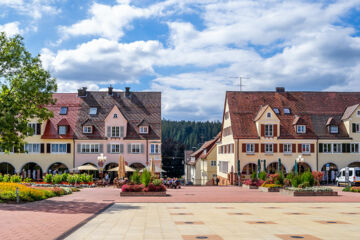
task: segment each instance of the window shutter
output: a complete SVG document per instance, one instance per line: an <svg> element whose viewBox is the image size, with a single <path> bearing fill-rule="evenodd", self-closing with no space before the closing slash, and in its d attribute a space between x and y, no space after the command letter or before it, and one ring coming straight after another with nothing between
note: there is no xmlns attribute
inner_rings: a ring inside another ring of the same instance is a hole
<svg viewBox="0 0 360 240"><path fill-rule="evenodd" d="M313 152L314 154L315 148L314 144L310 144L310 150L312 154Z"/></svg>
<svg viewBox="0 0 360 240"><path fill-rule="evenodd" d="M49 142L47 145L47 153L51 153L51 144Z"/></svg>
<svg viewBox="0 0 360 240"><path fill-rule="evenodd" d="M40 152L43 153L44 153L45 149L44 150L45 147L43 143L41 144L40 145L40 149L41 147Z"/></svg>
<svg viewBox="0 0 360 240"><path fill-rule="evenodd" d="M274 129L273 136L277 137L278 135L277 128L277 124L274 124L273 127Z"/></svg>
<svg viewBox="0 0 360 240"><path fill-rule="evenodd" d="M277 153L278 144L274 144L273 146L274 152L275 153Z"/></svg>
<svg viewBox="0 0 360 240"><path fill-rule="evenodd" d="M264 153L265 151L265 144L261 144L261 152Z"/></svg>
<svg viewBox="0 0 360 240"><path fill-rule="evenodd" d="M71 144L69 142L67 145L67 153L71 153Z"/></svg>
<svg viewBox="0 0 360 240"><path fill-rule="evenodd" d="M41 135L41 124L39 123L37 123L37 128L36 126L37 132L36 133L37 135Z"/></svg>
<svg viewBox="0 0 360 240"><path fill-rule="evenodd" d="M292 152L295 153L296 153L296 144L292 144Z"/></svg>
<svg viewBox="0 0 360 240"><path fill-rule="evenodd" d="M107 129L107 137L111 137L111 126L108 126Z"/></svg>
<svg viewBox="0 0 360 240"><path fill-rule="evenodd" d="M140 147L140 153L144 153L144 144L141 144Z"/></svg>
<svg viewBox="0 0 360 240"><path fill-rule="evenodd" d="M124 137L124 128L122 125L120 128L120 137Z"/></svg>
<svg viewBox="0 0 360 240"><path fill-rule="evenodd" d="M282 153L283 151L283 145L285 144L280 144L279 147L279 152Z"/></svg>
<svg viewBox="0 0 360 240"><path fill-rule="evenodd" d="M102 153L104 152L103 149L104 151L103 146L104 148L103 144L99 144L99 152Z"/></svg>
<svg viewBox="0 0 360 240"><path fill-rule="evenodd" d="M111 153L111 144L107 144L107 153Z"/></svg>
<svg viewBox="0 0 360 240"><path fill-rule="evenodd" d="M263 124L261 124L261 136L264 137L265 135L265 125Z"/></svg>
<svg viewBox="0 0 360 240"><path fill-rule="evenodd" d="M128 153L131 153L131 144L127 144Z"/></svg>
<svg viewBox="0 0 360 240"><path fill-rule="evenodd" d="M301 153L302 151L302 144L298 144L298 152Z"/></svg>
<svg viewBox="0 0 360 240"><path fill-rule="evenodd" d="M242 145L242 152L246 152L246 144L244 142Z"/></svg>
<svg viewBox="0 0 360 240"><path fill-rule="evenodd" d="M120 144L120 153L123 153L124 151L124 145L122 144Z"/></svg>
<svg viewBox="0 0 360 240"><path fill-rule="evenodd" d="M81 144L77 144L77 153L81 153Z"/></svg>
<svg viewBox="0 0 360 240"><path fill-rule="evenodd" d="M354 123L352 123L352 132L355 133L356 131L356 124Z"/></svg>
<svg viewBox="0 0 360 240"><path fill-rule="evenodd" d="M322 153L323 151L323 144L321 143L319 143L319 152Z"/></svg>
<svg viewBox="0 0 360 240"><path fill-rule="evenodd" d="M255 144L255 151L256 153L259 152L259 144Z"/></svg>

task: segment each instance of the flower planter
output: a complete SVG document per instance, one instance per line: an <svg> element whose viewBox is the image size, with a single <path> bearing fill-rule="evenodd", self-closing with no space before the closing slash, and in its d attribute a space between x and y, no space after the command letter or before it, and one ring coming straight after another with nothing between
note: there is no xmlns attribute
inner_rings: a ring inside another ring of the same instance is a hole
<svg viewBox="0 0 360 240"><path fill-rule="evenodd" d="M322 192L308 191L295 191L284 189L280 189L280 193L284 195L291 196L299 197L304 196L338 196L338 192L332 191L334 192L326 191Z"/></svg>
<svg viewBox="0 0 360 240"><path fill-rule="evenodd" d="M259 187L259 190L263 192L280 192L280 189L282 188L278 187L268 187L270 188L264 187Z"/></svg>
<svg viewBox="0 0 360 240"><path fill-rule="evenodd" d="M146 196L153 197L164 197L169 196L166 193L166 191L162 192L120 192L120 196L127 197L148 197Z"/></svg>
<svg viewBox="0 0 360 240"><path fill-rule="evenodd" d="M258 187L253 185L242 184L244 185L241 185L245 188L250 189L258 189Z"/></svg>

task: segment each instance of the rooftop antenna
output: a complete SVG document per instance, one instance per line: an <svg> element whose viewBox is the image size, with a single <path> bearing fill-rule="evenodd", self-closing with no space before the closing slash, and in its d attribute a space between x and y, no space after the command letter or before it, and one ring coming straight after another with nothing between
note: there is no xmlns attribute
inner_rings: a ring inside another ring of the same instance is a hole
<svg viewBox="0 0 360 240"><path fill-rule="evenodd" d="M247 85L245 85L242 83L243 79L250 79L250 77L239 76L237 77L231 77L229 78L234 78L239 79L240 92L241 90L242 92L242 88Z"/></svg>

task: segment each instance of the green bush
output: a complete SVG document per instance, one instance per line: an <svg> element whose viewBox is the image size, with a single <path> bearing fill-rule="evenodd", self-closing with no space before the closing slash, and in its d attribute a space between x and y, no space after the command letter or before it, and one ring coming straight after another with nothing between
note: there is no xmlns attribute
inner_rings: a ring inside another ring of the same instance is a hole
<svg viewBox="0 0 360 240"><path fill-rule="evenodd" d="M22 181L20 180L22 180L20 176L16 175L12 175L10 178L10 182L13 183L18 183Z"/></svg>
<svg viewBox="0 0 360 240"><path fill-rule="evenodd" d="M351 186L346 186L345 189L344 187L342 191L347 191L348 193L351 189Z"/></svg>
<svg viewBox="0 0 360 240"><path fill-rule="evenodd" d="M130 182L134 184L140 184L141 182L141 177L138 170L136 170L130 177Z"/></svg>
<svg viewBox="0 0 360 240"><path fill-rule="evenodd" d="M3 182L10 182L10 175L9 174L5 174L3 177Z"/></svg>
<svg viewBox="0 0 360 240"><path fill-rule="evenodd" d="M0 172L0 182L4 181L3 180L3 176Z"/></svg>
<svg viewBox="0 0 360 240"><path fill-rule="evenodd" d="M81 178L79 174L74 174L73 176L76 184L79 184L81 182Z"/></svg>
<svg viewBox="0 0 360 240"><path fill-rule="evenodd" d="M57 174L53 176L52 182L55 184L60 184L62 182L63 176L58 174Z"/></svg>
<svg viewBox="0 0 360 240"><path fill-rule="evenodd" d="M23 181L26 183L29 183L33 180L30 178L25 178Z"/></svg>
<svg viewBox="0 0 360 240"><path fill-rule="evenodd" d="M13 191L1 191L0 194L0 199L4 200L5 201L15 201L16 199L16 193Z"/></svg>
<svg viewBox="0 0 360 240"><path fill-rule="evenodd" d="M311 186L310 187L314 186L315 181L313 176L311 172L309 171L304 172L301 176L301 182L302 184L307 183Z"/></svg>
<svg viewBox="0 0 360 240"><path fill-rule="evenodd" d="M62 182L66 182L69 175L68 173L64 173L60 176L62 176Z"/></svg>
<svg viewBox="0 0 360 240"><path fill-rule="evenodd" d="M151 181L151 171L150 173L147 169L143 169L143 171L141 175L141 183L146 187L148 186Z"/></svg>
<svg viewBox="0 0 360 240"><path fill-rule="evenodd" d="M89 183L93 182L93 176L91 173L90 175L86 175L86 182Z"/></svg>
<svg viewBox="0 0 360 240"><path fill-rule="evenodd" d="M80 178L80 182L87 183L87 178L85 173L84 173L79 176Z"/></svg>
<svg viewBox="0 0 360 240"><path fill-rule="evenodd" d="M259 173L259 179L260 179L264 181L266 180L267 174L265 171L263 171Z"/></svg>
<svg viewBox="0 0 360 240"><path fill-rule="evenodd" d="M163 182L159 179L154 179L152 183L156 186L160 186L162 183Z"/></svg>
<svg viewBox="0 0 360 240"><path fill-rule="evenodd" d="M290 179L292 187L298 187L299 184L301 184L301 177L297 175L298 176L294 176L291 180Z"/></svg>
<svg viewBox="0 0 360 240"><path fill-rule="evenodd" d="M257 173L255 172L254 171L251 175L251 180L256 180L257 178Z"/></svg>
<svg viewBox="0 0 360 240"><path fill-rule="evenodd" d="M74 184L75 183L75 179L74 175L68 175L67 180L68 183L70 184Z"/></svg>
<svg viewBox="0 0 360 240"><path fill-rule="evenodd" d="M51 184L49 183L53 183L52 182L53 177L52 174L46 174L44 178L44 180L45 182Z"/></svg>

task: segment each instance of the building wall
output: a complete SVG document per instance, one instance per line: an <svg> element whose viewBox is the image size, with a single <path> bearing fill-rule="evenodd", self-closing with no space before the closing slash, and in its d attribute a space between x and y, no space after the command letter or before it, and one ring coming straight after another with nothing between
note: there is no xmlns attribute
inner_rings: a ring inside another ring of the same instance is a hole
<svg viewBox="0 0 360 240"><path fill-rule="evenodd" d="M217 176L217 148L215 145L210 151L205 160L206 160L207 168L206 173L207 171L207 182L204 184L208 185L212 185L213 184L214 176ZM211 166L211 161L216 161L216 165L215 166Z"/></svg>

